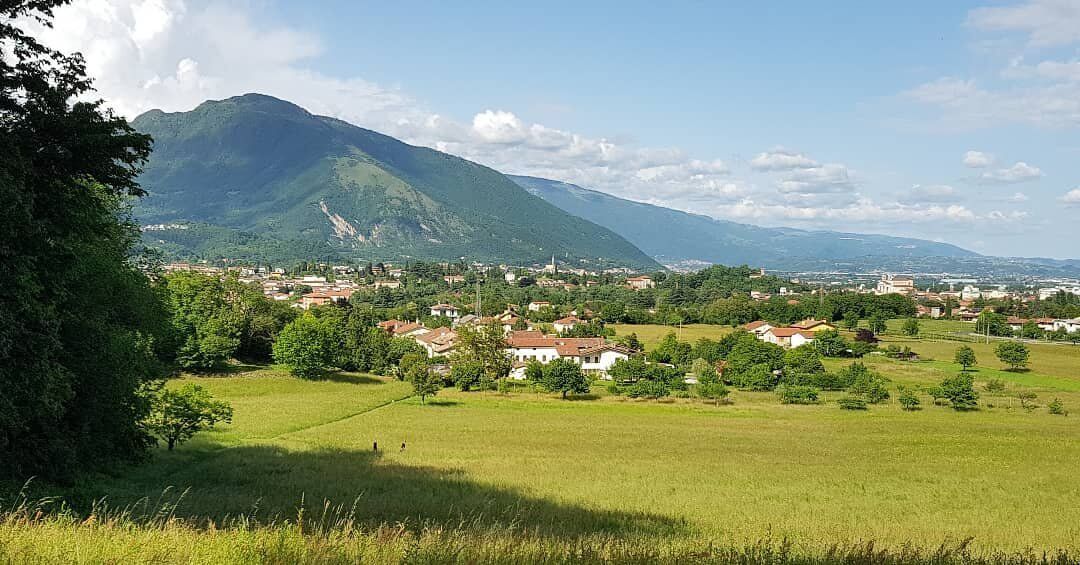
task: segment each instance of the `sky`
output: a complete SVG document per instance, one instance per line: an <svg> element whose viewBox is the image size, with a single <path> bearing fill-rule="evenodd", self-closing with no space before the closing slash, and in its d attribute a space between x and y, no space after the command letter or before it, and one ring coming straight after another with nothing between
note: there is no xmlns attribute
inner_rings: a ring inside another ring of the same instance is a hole
<svg viewBox="0 0 1080 565"><path fill-rule="evenodd" d="M1080 235L1080 0L724 3L718 2L571 1L523 2L314 1L80 0L58 10L52 30L25 24L53 48L83 53L101 99L129 119L149 109L188 111L203 101L257 91L291 101L307 109L476 161L507 173L547 177L631 199L746 223L922 237L994 255L1080 258L1074 239Z"/></svg>

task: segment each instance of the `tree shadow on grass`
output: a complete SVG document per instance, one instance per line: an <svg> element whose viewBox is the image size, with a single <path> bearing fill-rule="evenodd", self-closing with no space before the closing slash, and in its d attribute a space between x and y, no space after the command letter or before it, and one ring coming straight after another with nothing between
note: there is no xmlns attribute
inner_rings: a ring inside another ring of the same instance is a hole
<svg viewBox="0 0 1080 565"><path fill-rule="evenodd" d="M461 402L452 400L434 400L426 400L426 406L441 407L453 407L461 405Z"/></svg>
<svg viewBox="0 0 1080 565"><path fill-rule="evenodd" d="M386 456L367 451L333 449L293 450L278 446L260 445L225 449L212 459L194 464L166 477L141 477L133 483L125 483L123 492L105 492L111 505L131 506L136 515L149 515L175 503L174 515L205 526L242 515L263 523L297 520L301 505L306 516L321 515L327 507L335 519L350 518L371 528L388 522L416 530L425 527L483 529L509 527L547 537L570 539L597 533L631 537L646 535L672 536L687 532L685 521L650 513L601 510L530 496L511 488L482 484L468 478L463 472L402 464L409 459L409 451Z"/></svg>
<svg viewBox="0 0 1080 565"><path fill-rule="evenodd" d="M324 381L351 384L385 384L387 380L375 376L358 373L335 372L327 371L320 375L308 380L317 381Z"/></svg>
<svg viewBox="0 0 1080 565"><path fill-rule="evenodd" d="M568 395L564 400L571 401L591 401L600 399L600 395L592 393L585 393L583 394L576 394Z"/></svg>

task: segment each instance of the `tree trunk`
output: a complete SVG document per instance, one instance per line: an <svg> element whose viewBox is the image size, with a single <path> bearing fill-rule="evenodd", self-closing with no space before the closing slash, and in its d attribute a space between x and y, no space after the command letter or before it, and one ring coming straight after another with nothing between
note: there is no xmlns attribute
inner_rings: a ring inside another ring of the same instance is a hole
<svg viewBox="0 0 1080 565"><path fill-rule="evenodd" d="M175 446L176 440L175 438L169 438L168 441L168 450L171 451L173 450Z"/></svg>
<svg viewBox="0 0 1080 565"><path fill-rule="evenodd" d="M567 397L567 391L563 390L565 391L562 391L562 399L564 399L564 401Z"/></svg>

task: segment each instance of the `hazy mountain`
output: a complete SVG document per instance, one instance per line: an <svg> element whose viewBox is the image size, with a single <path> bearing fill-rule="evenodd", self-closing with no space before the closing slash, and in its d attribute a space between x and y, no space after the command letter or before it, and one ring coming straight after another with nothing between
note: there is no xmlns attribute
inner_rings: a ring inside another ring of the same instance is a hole
<svg viewBox="0 0 1080 565"><path fill-rule="evenodd" d="M768 228L722 220L628 200L563 182L524 176L510 176L513 180L532 193L576 216L589 220L620 234L648 254L664 263L693 260L725 264L747 264L783 269L801 269L805 266L826 267L831 263L860 259L861 265L876 261L895 263L897 259L931 257L963 258L980 256L976 253L948 244L910 238L784 228Z"/></svg>
<svg viewBox="0 0 1080 565"><path fill-rule="evenodd" d="M148 227L145 237L175 254L282 261L313 258L394 260L408 257L536 263L555 255L570 263L607 263L656 268L653 260L622 237L533 196L496 170L431 149L411 146L393 138L331 118L313 115L296 105L264 95L250 94L219 101L207 101L190 112L168 113L153 109L133 121L135 128L154 137L154 152L140 180L150 194L136 208L137 217Z"/></svg>

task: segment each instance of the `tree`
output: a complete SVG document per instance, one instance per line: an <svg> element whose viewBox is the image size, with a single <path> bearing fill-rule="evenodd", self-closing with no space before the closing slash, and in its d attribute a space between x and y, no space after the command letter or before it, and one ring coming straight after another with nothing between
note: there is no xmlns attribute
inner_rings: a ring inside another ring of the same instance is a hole
<svg viewBox="0 0 1080 565"><path fill-rule="evenodd" d="M1014 371L1026 368L1029 358L1030 352L1026 345L1022 343L1010 341L1006 341L998 344L995 349L995 353L999 360L1009 366L1009 369Z"/></svg>
<svg viewBox="0 0 1080 565"><path fill-rule="evenodd" d="M869 328L874 334L881 334L886 332L887 328L887 317L880 313L874 313L870 318L868 322Z"/></svg>
<svg viewBox="0 0 1080 565"><path fill-rule="evenodd" d="M333 360L333 340L324 323L309 312L286 325L280 333L273 347L273 355L275 362L286 366L293 375L305 378L314 378L328 368Z"/></svg>
<svg viewBox="0 0 1080 565"><path fill-rule="evenodd" d="M963 372L967 372L969 369L977 364L977 360L974 350L969 346L961 346L956 351L954 355L954 361L961 366Z"/></svg>
<svg viewBox="0 0 1080 565"><path fill-rule="evenodd" d="M145 193L138 183L139 169L149 155L152 141L94 99L81 55L64 55L43 45L19 28L28 20L49 26L53 8L64 3L59 0L10 0L0 7L0 162L0 342L0 476L19 478L36 475L56 480L72 480L75 474L142 458L154 440L142 424L152 408L147 387L165 374L163 360L171 361L168 317L150 280L137 267L137 262L154 259L139 246L140 235L129 209L134 200Z"/></svg>
<svg viewBox="0 0 1080 565"><path fill-rule="evenodd" d="M989 309L985 309L980 314L976 320L975 329L977 334L988 334L994 336L1012 336L1012 331L1007 321L1007 317L997 313Z"/></svg>
<svg viewBox="0 0 1080 565"><path fill-rule="evenodd" d="M450 362L454 365L463 363L476 362L480 364L487 377L494 380L507 376L512 368L512 359L506 351L507 347L502 328L496 321L482 326L462 326L458 328L456 346Z"/></svg>
<svg viewBox="0 0 1080 565"><path fill-rule="evenodd" d="M943 380L940 386L940 390L942 397L948 400L954 409L959 411L966 410L971 410L977 408L978 393L975 390L973 384L974 380L971 375L963 373L954 377L950 377Z"/></svg>
<svg viewBox="0 0 1080 565"><path fill-rule="evenodd" d="M672 364L678 366L685 366L691 361L692 351L692 346L688 343L679 341L675 333L670 331L661 341L654 350L651 357L653 361Z"/></svg>
<svg viewBox="0 0 1080 565"><path fill-rule="evenodd" d="M539 383L543 381L543 364L539 361L532 359L526 365L524 375L527 380L533 383Z"/></svg>
<svg viewBox="0 0 1080 565"><path fill-rule="evenodd" d="M1039 327L1038 324L1031 320L1026 320L1019 331L1019 337L1030 339L1038 339L1044 337L1044 330Z"/></svg>
<svg viewBox="0 0 1080 565"><path fill-rule="evenodd" d="M815 384L815 379L826 372L825 368L816 349L812 347L799 347L785 351L783 359L783 373L782 382L789 384Z"/></svg>
<svg viewBox="0 0 1080 565"><path fill-rule="evenodd" d="M918 335L920 330L920 326L919 321L915 318L906 318L902 328L905 335L913 337Z"/></svg>
<svg viewBox="0 0 1080 565"><path fill-rule="evenodd" d="M166 441L168 450L173 450L175 446L193 437L197 432L213 428L219 422L231 423L233 411L227 402L214 400L211 394L198 384L188 383L175 390L163 389L153 403L153 409L147 423L147 427L152 433Z"/></svg>
<svg viewBox="0 0 1080 565"><path fill-rule="evenodd" d="M857 312L853 311L848 311L844 313L843 320L843 325L847 330L853 331L858 328L859 320L859 316Z"/></svg>
<svg viewBox="0 0 1080 565"><path fill-rule="evenodd" d="M408 381L412 384L414 393L420 396L422 404L426 404L426 397L437 395L441 388L441 382L439 378L427 363L415 363L410 366L406 373Z"/></svg>
<svg viewBox="0 0 1080 565"><path fill-rule="evenodd" d="M581 366L574 362L561 357L553 360L544 367L544 385L549 391L562 393L562 398L566 399L568 393L587 393L590 389L588 379L582 371Z"/></svg>
<svg viewBox="0 0 1080 565"><path fill-rule="evenodd" d="M887 387L887 380L878 373L867 368L860 362L855 362L848 368L852 376L852 381L848 388L848 392L858 396L865 397L868 402L876 404L885 400L890 397Z"/></svg>
<svg viewBox="0 0 1080 565"><path fill-rule="evenodd" d="M455 385L462 391L470 391L480 386L481 381L485 375L484 365L477 361L466 361L453 364L451 370L451 378Z"/></svg>
<svg viewBox="0 0 1080 565"><path fill-rule="evenodd" d="M920 401L916 393L911 389L904 387L900 387L898 397L898 401L904 411L913 411L919 409Z"/></svg>
<svg viewBox="0 0 1080 565"><path fill-rule="evenodd" d="M835 330L824 330L816 333L812 343L814 348L824 357L840 357L845 355L849 348L848 344L844 338Z"/></svg>

